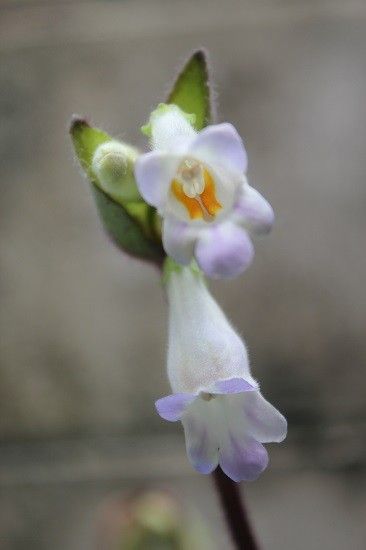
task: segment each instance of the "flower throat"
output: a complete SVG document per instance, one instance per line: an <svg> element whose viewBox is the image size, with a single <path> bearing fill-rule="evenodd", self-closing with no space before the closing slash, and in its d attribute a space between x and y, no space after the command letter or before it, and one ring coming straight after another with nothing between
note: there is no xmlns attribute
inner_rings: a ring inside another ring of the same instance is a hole
<svg viewBox="0 0 366 550"><path fill-rule="evenodd" d="M216 198L214 181L208 170L200 163L192 159L185 159L179 167L175 178L172 182L171 187L172 192L175 197L186 209L191 219L201 219L207 222L213 221L217 213L222 207Z"/></svg>

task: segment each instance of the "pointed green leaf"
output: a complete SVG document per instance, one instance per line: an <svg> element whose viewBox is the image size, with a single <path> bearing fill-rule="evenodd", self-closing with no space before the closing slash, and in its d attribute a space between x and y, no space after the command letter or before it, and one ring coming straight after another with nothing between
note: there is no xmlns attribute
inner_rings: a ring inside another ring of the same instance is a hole
<svg viewBox="0 0 366 550"><path fill-rule="evenodd" d="M116 245L129 254L144 259L149 260L160 265L164 256L164 252L160 240L156 213L154 209L141 200L122 203L120 195L113 193L108 193L97 179L92 169L92 163L95 150L102 144L113 140L110 136L101 130L91 127L84 119L74 118L70 130L76 154L91 183L92 190L103 225Z"/></svg>
<svg viewBox="0 0 366 550"><path fill-rule="evenodd" d="M171 92L168 97L167 103L174 103L186 113L194 114L196 118L194 125L197 130L200 130L211 122L212 114L212 109L210 89L206 55L202 50L198 50L191 57L185 65L179 75L174 84Z"/></svg>

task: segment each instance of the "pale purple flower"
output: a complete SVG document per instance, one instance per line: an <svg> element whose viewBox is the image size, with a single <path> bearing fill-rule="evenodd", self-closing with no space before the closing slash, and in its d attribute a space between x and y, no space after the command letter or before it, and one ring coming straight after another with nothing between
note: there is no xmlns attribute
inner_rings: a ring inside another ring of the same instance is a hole
<svg viewBox="0 0 366 550"><path fill-rule="evenodd" d="M268 464L268 454L262 443L281 442L286 437L287 425L285 418L261 395L258 384L251 375L245 344L232 327L206 287L202 275L192 272L188 267L171 273L167 283L167 289L170 309L169 316L168 375L174 393L157 401L156 408L161 417L170 421L181 420L185 433L187 453L190 461L197 471L207 474L213 471L219 464L224 472L235 481L256 479Z"/></svg>
<svg viewBox="0 0 366 550"><path fill-rule="evenodd" d="M152 113L148 127L152 151L140 156L136 163L135 174L140 193L147 202L156 207L163 220L163 244L166 251L176 262L186 266L194 257L204 273L213 278L234 277L246 269L252 261L254 252L250 233L265 233L270 230L274 217L272 208L259 192L249 186L245 174L247 167L247 156L242 140L233 126L228 123L209 126L199 132L195 131L187 115L174 105L161 105Z"/></svg>

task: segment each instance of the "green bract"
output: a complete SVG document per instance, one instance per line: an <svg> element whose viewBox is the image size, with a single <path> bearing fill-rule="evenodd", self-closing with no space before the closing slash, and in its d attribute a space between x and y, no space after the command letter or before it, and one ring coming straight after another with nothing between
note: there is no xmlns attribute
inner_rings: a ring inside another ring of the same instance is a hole
<svg viewBox="0 0 366 550"><path fill-rule="evenodd" d="M211 122L212 116L212 104L210 92L210 88L206 57L203 51L199 50L192 55L178 76L168 97L167 102L178 106L183 112L195 115L195 120L193 124L196 130L201 130Z"/></svg>

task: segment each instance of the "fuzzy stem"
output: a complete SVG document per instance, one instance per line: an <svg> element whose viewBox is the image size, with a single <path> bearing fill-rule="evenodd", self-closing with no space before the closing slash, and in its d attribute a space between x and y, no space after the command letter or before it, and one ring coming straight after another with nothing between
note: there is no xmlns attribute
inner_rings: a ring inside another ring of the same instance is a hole
<svg viewBox="0 0 366 550"><path fill-rule="evenodd" d="M256 541L243 500L241 499L238 485L227 477L219 466L212 474L216 489L219 496L226 521L229 530L236 549L239 550L260 550Z"/></svg>

